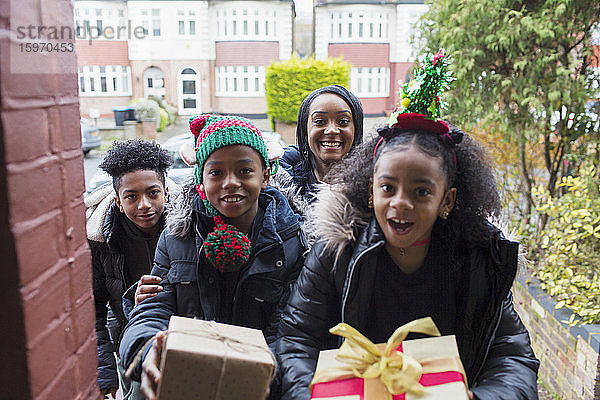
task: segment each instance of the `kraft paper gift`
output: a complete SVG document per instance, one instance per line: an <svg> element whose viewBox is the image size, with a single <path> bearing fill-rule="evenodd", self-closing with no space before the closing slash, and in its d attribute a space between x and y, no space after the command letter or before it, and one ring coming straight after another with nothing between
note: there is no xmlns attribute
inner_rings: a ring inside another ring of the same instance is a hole
<svg viewBox="0 0 600 400"><path fill-rule="evenodd" d="M339 324L329 331L346 338L340 349L327 350L320 353L314 378L311 384L312 392L311 398L321 400L468 400L466 377L459 355L454 336L441 336L430 317L413 321L397 329L386 344L374 344L353 328L346 324ZM411 340L404 340L409 332L418 332L438 337Z"/></svg>
<svg viewBox="0 0 600 400"><path fill-rule="evenodd" d="M160 400L204 399L209 400L237 400L242 399L255 400L265 400L268 387L274 374L275 360L267 345L262 332L259 330L195 319L173 316L170 320L166 343L162 354L161 365L162 376L158 390L158 396Z"/></svg>

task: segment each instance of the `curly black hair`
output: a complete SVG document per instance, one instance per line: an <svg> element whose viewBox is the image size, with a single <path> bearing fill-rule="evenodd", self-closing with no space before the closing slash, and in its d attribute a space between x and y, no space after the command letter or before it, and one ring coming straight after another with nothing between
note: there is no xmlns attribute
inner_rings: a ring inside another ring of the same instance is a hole
<svg viewBox="0 0 600 400"><path fill-rule="evenodd" d="M443 171L447 179L447 189L454 187L458 190L455 205L447 220L437 219L432 235L448 238L470 243L486 241L492 233L488 219L499 215L501 208L501 202L491 164L487 153L483 146L469 135L450 125L449 135L439 135L424 131L380 132L380 134L389 138L376 145L382 137L377 137L357 147L330 170L324 180L338 188L346 195L351 205L368 214L369 190L377 163L382 154L413 146L429 156L441 159Z"/></svg>
<svg viewBox="0 0 600 400"><path fill-rule="evenodd" d="M117 193L121 183L121 178L127 173L144 170L150 170L155 171L161 182L165 185L165 174L167 169L174 163L171 154L157 143L139 139L130 139L130 140L114 142L108 150L107 154L99 167L107 173L113 178L113 187Z"/></svg>

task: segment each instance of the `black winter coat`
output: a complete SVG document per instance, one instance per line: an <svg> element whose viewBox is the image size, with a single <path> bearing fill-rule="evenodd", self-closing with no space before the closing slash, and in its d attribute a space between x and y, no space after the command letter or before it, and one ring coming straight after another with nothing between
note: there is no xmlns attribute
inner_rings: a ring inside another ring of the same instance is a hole
<svg viewBox="0 0 600 400"><path fill-rule="evenodd" d="M308 161L304 160L296 144L286 147L283 155L279 160L280 167L279 172L274 176L273 185L285 195L294 211L302 215L304 215L308 206L315 200L319 182L310 166Z"/></svg>
<svg viewBox="0 0 600 400"><path fill-rule="evenodd" d="M293 212L283 194L268 186L259 196L259 206L265 211L260 232L253 242L252 257L241 271L233 299L231 320L218 320L219 305L221 301L219 285L220 273L203 258L203 239L212 228L212 220L201 215L202 202L194 201L194 211L180 213L192 219L191 224L171 223L163 233L158 244L152 274L163 277L161 284L164 290L152 298L141 303L132 310L129 322L123 334L119 351L124 366L129 366L141 346L158 331L167 329L170 317L174 315L218 321L262 330L270 347L274 350L283 308L287 301L292 283L296 280L303 263L304 246L300 230L299 216ZM173 232L178 227L184 227L183 232L192 228L195 233ZM139 365L132 378L139 380L141 371ZM168 218L177 217L178 211L169 213Z"/></svg>
<svg viewBox="0 0 600 400"><path fill-rule="evenodd" d="M327 199L329 216L319 215L324 226L337 226L333 221L338 218L337 228L321 231L322 240L313 246L306 260L305 265L292 291L281 325L281 339L277 351L282 377L282 399L302 400L311 398L308 386L313 376L319 351L339 347L342 339L328 333L328 329L340 322L345 322L365 333L365 324L371 302L373 282L378 256L384 249L385 238L374 217L348 212L349 203L340 193ZM487 247L476 246L464 249L465 271L460 293L467 293L457 313L463 318L457 325L456 335L460 353L472 391L479 399L537 399L537 372L539 364L532 351L528 333L514 309L510 289L517 270L518 244L502 238L500 232L496 232Z"/></svg>
<svg viewBox="0 0 600 400"><path fill-rule="evenodd" d="M126 288L134 283L128 281L124 270L125 264L125 259L121 248L128 240L119 220L120 212L114 201L106 214L102 228L103 242L88 240L92 255L93 277L93 288L96 316L95 331L96 329L98 360L98 385L101 390L120 387L114 355L114 351L118 348L120 335L127 322L122 305L122 297ZM110 313L107 304L110 306Z"/></svg>

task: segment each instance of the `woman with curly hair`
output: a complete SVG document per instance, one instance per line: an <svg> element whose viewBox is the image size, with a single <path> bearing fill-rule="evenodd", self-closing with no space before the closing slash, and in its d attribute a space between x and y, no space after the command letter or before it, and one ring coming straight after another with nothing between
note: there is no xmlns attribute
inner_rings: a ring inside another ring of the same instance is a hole
<svg viewBox="0 0 600 400"><path fill-rule="evenodd" d="M536 381L539 364L532 351L528 333L514 309L510 289L517 270L518 258L518 243L506 239L487 219L499 214L500 202L493 174L484 150L472 137L440 120L434 120L423 113L407 112L394 115L390 125L379 130L380 137L360 146L347 157L332 167L325 181L331 185L318 193L313 214L303 227L320 238L308 255L282 318L281 333L283 337L278 348L283 384L283 399L310 399L309 383L314 373L319 351L339 347L339 338L328 333L328 329L340 322L348 323L375 343L385 342L400 325L430 315L443 335L455 335L469 385L469 399L537 399Z"/></svg>
<svg viewBox="0 0 600 400"><path fill-rule="evenodd" d="M322 180L332 165L348 153L353 147L362 142L363 132L363 113L361 104L358 98L345 88L339 85L330 85L316 90L309 94L303 101L298 114L298 120L296 132L296 139L297 145L288 146L279 162L281 166L280 172L274 176L274 186L280 190L288 199L294 210L303 216L308 205L314 201L317 185Z"/></svg>

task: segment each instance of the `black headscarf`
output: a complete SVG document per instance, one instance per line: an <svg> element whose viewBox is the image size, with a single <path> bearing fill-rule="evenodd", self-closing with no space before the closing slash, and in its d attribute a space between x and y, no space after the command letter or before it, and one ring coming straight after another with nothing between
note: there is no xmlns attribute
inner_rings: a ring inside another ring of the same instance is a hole
<svg viewBox="0 0 600 400"><path fill-rule="evenodd" d="M354 127L354 139L352 144L352 148L361 143L363 138L363 113L362 106L358 98L344 87L339 85L330 85L315 90L306 97L301 104L298 116L296 132L296 141L303 160L312 170L314 166L308 142L307 124L309 115L310 106L315 98L325 93L332 93L338 95L347 103L350 108L352 115Z"/></svg>

